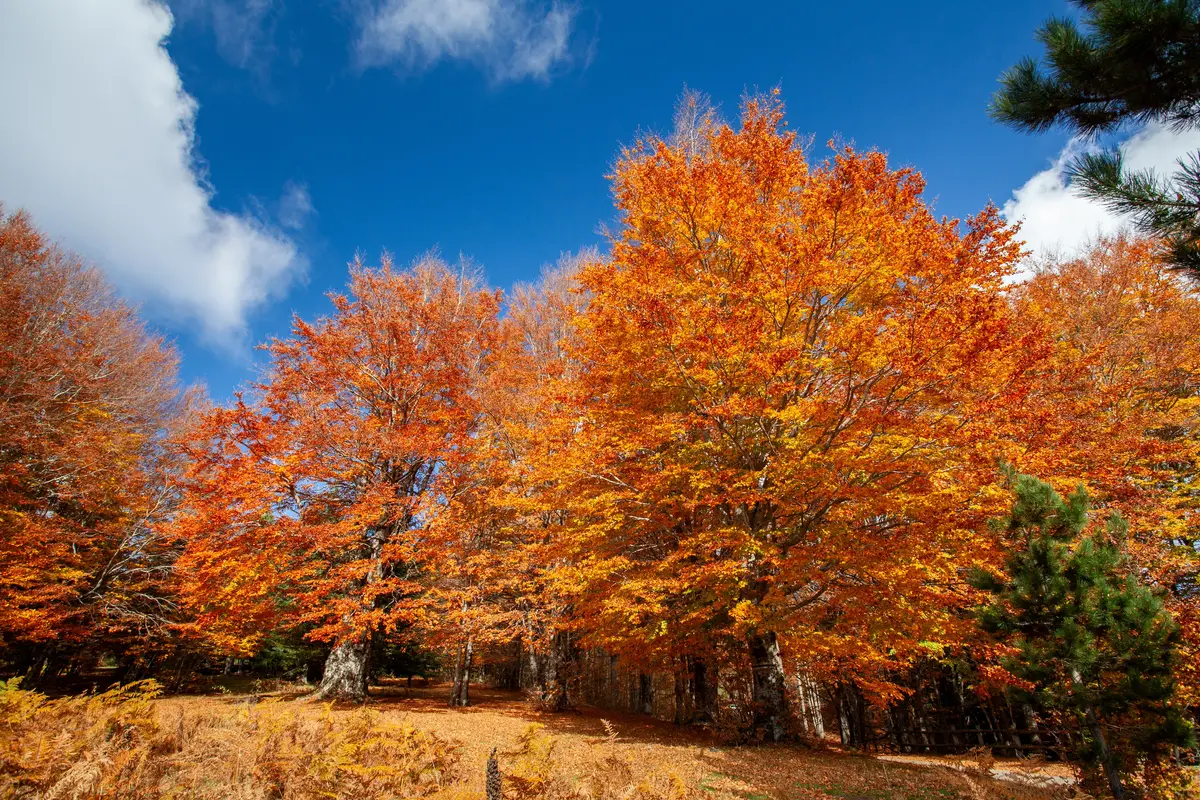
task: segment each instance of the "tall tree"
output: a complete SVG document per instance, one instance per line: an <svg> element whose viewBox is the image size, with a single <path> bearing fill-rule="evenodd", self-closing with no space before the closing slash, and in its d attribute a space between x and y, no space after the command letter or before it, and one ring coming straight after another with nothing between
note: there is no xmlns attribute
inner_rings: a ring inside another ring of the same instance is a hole
<svg viewBox="0 0 1200 800"><path fill-rule="evenodd" d="M1200 4L1194 0L1072 0L1082 10L1084 32L1071 19L1051 18L1037 33L1045 48L1049 72L1043 72L1036 59L1026 58L1001 77L1003 85L992 101L991 114L1002 122L1027 131L1044 131L1058 124L1084 136L1113 131L1128 123L1161 122L1182 130L1200 125ZM1129 215L1140 231L1164 239L1172 265L1200 278L1200 152L1180 161L1176 173L1166 180L1149 171L1125 170L1119 150L1081 155L1068 168L1075 186L1119 214Z"/></svg>
<svg viewBox="0 0 1200 800"><path fill-rule="evenodd" d="M537 284L515 286L508 305L506 329L514 342L504 379L493 382L498 439L509 461L501 503L509 516L505 568L493 575L492 584L515 589L511 602L518 612L519 637L538 699L545 707L562 709L569 705L573 668L575 620L569 596L558 583L569 575L567 555L556 548L554 533L571 514L574 501L563 473L568 467L576 414L565 387L580 368L571 343L578 334L576 324L588 300L577 281L580 270L600 257L591 249L563 257Z"/></svg>
<svg viewBox="0 0 1200 800"><path fill-rule="evenodd" d="M995 426L996 439L1020 444L1005 451L1024 470L1050 476L1079 475L1096 501L1123 512L1135 532L1128 544L1128 556L1159 584L1172 588L1167 603L1184 631L1184 652L1195 653L1200 646L1200 600L1194 589L1200 565L1195 517L1199 500L1193 478L1200 460L1200 340L1195 335L1195 320L1200 317L1200 295L1192 284L1167 266L1152 241L1121 237L1097 242L1076 258L1044 266L1028 281L1014 288L1012 297L1022 325L1045 336L1051 346L1030 370L1032 389L1022 404L1013 406ZM1180 689L1190 698L1200 697L1200 666L1193 657L1180 660Z"/></svg>
<svg viewBox="0 0 1200 800"><path fill-rule="evenodd" d="M902 663L922 650L921 641L952 635L956 564L978 545L969 532L978 522L980 487L990 482L989 415L1004 402L1022 361L1002 287L1020 249L993 209L965 223L936 219L922 202L923 181L909 170L891 171L882 154L838 151L828 163L810 168L775 96L747 102L739 128L701 118L701 132L677 144L651 138L625 152L615 170L614 191L622 219L609 259L586 267L579 278L591 297L575 347L580 367L568 426L575 439L558 462L574 499L561 539L577 616L587 621L590 639L632 658L670 660L701 644L752 666L755 729L771 739L786 733L784 658L789 650L829 663Z"/></svg>
<svg viewBox="0 0 1200 800"><path fill-rule="evenodd" d="M999 523L1012 548L1002 575L978 571L971 582L995 597L979 611L982 626L1016 649L1003 663L1020 681L1022 700L1043 709L1064 711L1076 719L1085 741L1080 753L1086 762L1102 769L1112 795L1120 800L1127 792L1122 773L1134 773L1140 762L1162 760L1164 747L1194 745L1193 733L1173 699L1179 629L1158 596L1132 574L1120 548L1129 533L1124 519L1114 513L1104 532L1087 533L1089 500L1082 487L1066 501L1048 484L1030 476L1009 474L1015 498L1010 514Z"/></svg>
<svg viewBox="0 0 1200 800"><path fill-rule="evenodd" d="M0 640L10 655L32 668L85 641L106 641L120 633L142 636L174 620L174 604L166 579L177 549L157 528L174 502L171 474L176 465L165 441L181 420L187 397L177 382L177 355L163 339L147 330L133 308L119 301L97 271L52 245L21 212L7 217L0 207Z"/></svg>
<svg viewBox="0 0 1200 800"><path fill-rule="evenodd" d="M401 636L431 612L427 592L433 559L431 526L460 488L481 421L477 389L489 369L497 341L499 298L465 271L455 271L435 259L398 272L386 259L379 270L353 264L348 295L331 295L335 313L313 324L296 319L291 338L266 344L272 360L269 372L254 388L253 403L241 397L232 408L214 410L197 433L188 513L181 526L190 544L180 564L198 626L212 641L229 650L253 650L263 633L280 624L312 626L308 637L332 644L319 691L322 696L360 698L366 692L372 648L383 638Z"/></svg>

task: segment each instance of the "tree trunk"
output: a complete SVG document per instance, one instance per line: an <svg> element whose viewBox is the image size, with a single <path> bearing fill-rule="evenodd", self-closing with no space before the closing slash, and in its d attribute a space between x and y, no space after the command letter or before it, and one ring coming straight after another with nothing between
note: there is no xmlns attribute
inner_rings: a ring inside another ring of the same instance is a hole
<svg viewBox="0 0 1200 800"><path fill-rule="evenodd" d="M797 676L797 695L800 713L801 721L807 734L816 739L823 739L825 734L822 702L817 690L816 684L807 672L802 670Z"/></svg>
<svg viewBox="0 0 1200 800"><path fill-rule="evenodd" d="M837 685L835 694L837 701L839 728L843 745L851 747L864 747L867 743L865 719L865 702L856 684L850 683L846 683Z"/></svg>
<svg viewBox="0 0 1200 800"><path fill-rule="evenodd" d="M531 641L528 648L529 685L535 687L541 688L541 663Z"/></svg>
<svg viewBox="0 0 1200 800"><path fill-rule="evenodd" d="M673 707L673 720L676 725L682 725L686 723L688 716L686 705L687 688L686 659L681 659L677 665L673 675L674 702Z"/></svg>
<svg viewBox="0 0 1200 800"><path fill-rule="evenodd" d="M450 704L452 706L464 707L470 705L469 689L473 657L473 641L468 637L464 645L460 645L455 669L454 684Z"/></svg>
<svg viewBox="0 0 1200 800"><path fill-rule="evenodd" d="M643 714L652 715L654 710L653 705L653 701L652 680L651 676L645 673L639 673L638 680L638 711Z"/></svg>
<svg viewBox="0 0 1200 800"><path fill-rule="evenodd" d="M693 657L691 662L692 668L692 679L691 683L693 708L693 721L704 722L714 722L718 692L717 676L709 676L706 662L701 657Z"/></svg>
<svg viewBox="0 0 1200 800"><path fill-rule="evenodd" d="M1102 728L1092 705L1085 699L1080 707L1082 711L1087 725L1095 739L1100 763L1105 773L1111 791L1115 800L1123 800L1124 791L1120 775L1112 753L1108 746ZM1081 674L1077 669L1071 668L1071 675L1075 690L1083 698L1085 691Z"/></svg>
<svg viewBox="0 0 1200 800"><path fill-rule="evenodd" d="M568 632L563 631L555 635L549 651L542 660L539 690L541 703L550 711L564 711L570 708L571 702L569 694L568 673L574 655Z"/></svg>
<svg viewBox="0 0 1200 800"><path fill-rule="evenodd" d="M752 634L748 641L753 673L752 691L753 713L753 726L756 733L776 742L784 738L786 731L786 705L784 669L777 638L773 631L765 634Z"/></svg>
<svg viewBox="0 0 1200 800"><path fill-rule="evenodd" d="M339 699L363 701L366 696L370 675L371 659L374 647L374 631L338 641L327 658L320 686L316 695L320 699ZM383 578L383 566L382 553L387 533L377 528L369 528L364 533L366 550L372 565L359 586L369 588ZM352 623L355 615L349 614L342 619L346 623ZM377 605L378 599L366 604L366 611Z"/></svg>
<svg viewBox="0 0 1200 800"><path fill-rule="evenodd" d="M365 699L369 675L371 651L371 636L361 635L355 638L342 640L335 645L328 656L319 688L316 696L320 699L338 699L358 701Z"/></svg>

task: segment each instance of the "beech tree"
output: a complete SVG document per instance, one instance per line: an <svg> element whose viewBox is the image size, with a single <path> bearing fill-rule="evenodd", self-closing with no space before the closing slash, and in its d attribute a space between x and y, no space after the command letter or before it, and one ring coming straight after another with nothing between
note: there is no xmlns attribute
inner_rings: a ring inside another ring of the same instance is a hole
<svg viewBox="0 0 1200 800"><path fill-rule="evenodd" d="M120 637L145 638L175 620L175 605L168 579L177 547L158 528L175 501L171 475L177 465L165 442L182 420L188 398L177 382L177 354L163 339L148 330L131 307L118 300L97 270L51 244L22 212L6 216L0 206L0 642L17 664L34 672L54 670L84 642L111 642Z"/></svg>
<svg viewBox="0 0 1200 800"><path fill-rule="evenodd" d="M1200 456L1196 414L1200 407L1200 340L1193 334L1200 313L1200 297L1192 283L1176 272L1153 240L1120 237L1097 241L1077 257L1045 265L1013 291L1014 308L1029 334L1044 337L1050 345L1029 369L1030 389L1021 405L1013 405L995 422L995 439L1008 443L1003 454L1027 472L1042 474L1053 483L1061 477L1084 481L1093 500L1109 510L1119 510L1132 524L1127 556L1158 584L1170 589L1166 602L1182 628L1184 656L1177 667L1182 695L1193 701L1200 696L1200 665L1194 655L1200 648L1200 599L1194 589L1200 563L1194 519L1198 504L1192 482Z"/></svg>
<svg viewBox="0 0 1200 800"><path fill-rule="evenodd" d="M607 259L586 267L579 277L591 300L579 323L572 445L561 458L574 500L560 537L574 608L591 641L633 658L668 659L706 647L751 664L757 734L778 739L786 733L784 657L802 655L853 673L914 657L928 640L955 640L956 570L979 549L992 478L989 418L1009 397L1022 368L1021 345L1002 287L1021 250L993 208L964 223L935 218L922 201L923 182L913 171L889 169L883 154L838 150L827 163L810 167L774 96L748 101L736 129L701 115L701 133L676 144L651 137L624 152L612 180L621 220Z"/></svg>
<svg viewBox="0 0 1200 800"><path fill-rule="evenodd" d="M481 416L477 388L488 372L498 340L498 295L483 289L473 275L430 258L399 271L386 259L378 270L352 264L348 295L332 294L333 314L312 324L296 318L291 337L266 344L272 363L264 379L252 388L253 402L242 396L231 408L213 410L194 439L189 512L180 525L189 543L181 562L183 584L199 630L218 647L250 653L266 631L281 625L309 625L309 638L332 645L318 692L323 697L362 698L367 688L372 648L384 639L401 637L429 618L431 565L443 556L431 531L449 498L455 497L476 443Z"/></svg>
<svg viewBox="0 0 1200 800"><path fill-rule="evenodd" d="M569 691L577 640L574 610L561 582L571 580L568 559L557 549L555 533L575 508L563 470L569 468L575 412L563 387L577 374L579 366L572 354L577 321L586 308L587 296L578 283L579 271L600 258L593 249L565 256L535 284L517 284L509 300L505 323L511 342L503 378L492 382L496 440L507 461L503 492L495 497L509 519L503 563L491 580L509 592L508 606L516 611L514 636L519 640L538 701L547 708L562 710L572 703Z"/></svg>

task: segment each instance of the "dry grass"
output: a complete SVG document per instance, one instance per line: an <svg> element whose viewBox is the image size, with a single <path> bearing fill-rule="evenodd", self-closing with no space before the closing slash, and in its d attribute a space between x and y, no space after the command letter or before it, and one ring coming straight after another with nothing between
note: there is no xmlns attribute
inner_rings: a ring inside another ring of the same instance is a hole
<svg viewBox="0 0 1200 800"><path fill-rule="evenodd" d="M441 687L411 690L383 686L366 708L307 703L294 691L266 698L227 696L157 697L154 686L142 685L100 695L53 700L0 683L0 797L79 798L349 798L483 798L486 757L497 747L506 797L552 800L684 798L898 800L1044 800L1055 796L1053 789L993 780L982 769L929 767L789 746L722 747L696 733L634 715L548 714L532 709L517 694L474 689L475 707L450 710Z"/></svg>

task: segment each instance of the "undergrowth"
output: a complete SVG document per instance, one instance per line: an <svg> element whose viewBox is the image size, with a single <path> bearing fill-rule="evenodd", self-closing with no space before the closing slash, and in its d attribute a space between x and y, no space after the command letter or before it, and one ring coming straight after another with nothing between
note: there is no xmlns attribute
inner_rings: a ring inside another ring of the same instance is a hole
<svg viewBox="0 0 1200 800"><path fill-rule="evenodd" d="M177 719L163 718L154 708L160 687L150 680L97 694L54 699L21 688L14 680L0 683L0 798L151 800L174 798L265 800L428 798L451 800L482 797L482 784L462 768L455 744L367 709L335 714L331 706L305 706L268 699L257 703L178 712ZM681 782L669 776L642 776L601 741L590 768L571 782L554 774L554 740L532 725L504 757L504 796L509 800L579 800L621 797L627 800L681 800L688 795Z"/></svg>

